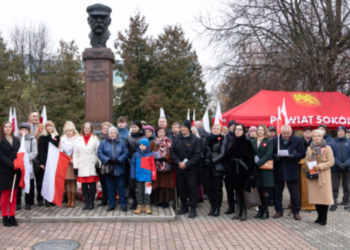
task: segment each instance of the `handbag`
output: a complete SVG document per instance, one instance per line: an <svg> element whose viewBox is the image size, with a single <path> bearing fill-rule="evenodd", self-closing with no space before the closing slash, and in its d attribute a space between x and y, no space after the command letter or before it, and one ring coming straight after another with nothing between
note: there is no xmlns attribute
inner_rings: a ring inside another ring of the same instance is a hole
<svg viewBox="0 0 350 250"><path fill-rule="evenodd" d="M114 165L108 164L102 164L101 169L101 171L100 169L102 175L113 175L114 173Z"/></svg>
<svg viewBox="0 0 350 250"><path fill-rule="evenodd" d="M228 169L225 165L225 164L221 162L219 163L214 164L215 170L217 172L222 174L226 174L228 173Z"/></svg>
<svg viewBox="0 0 350 250"><path fill-rule="evenodd" d="M258 190L257 187L253 188L250 192L245 191L245 189L248 183L251 179L249 179L246 184L244 188L243 194L246 207L247 208L255 207L256 206L260 206L262 205L260 195Z"/></svg>
<svg viewBox="0 0 350 250"><path fill-rule="evenodd" d="M39 172L40 168L39 160L37 156L36 158L32 160L33 169L33 173L35 174ZM32 140L34 139L31 139L30 148L30 154L32 151Z"/></svg>
<svg viewBox="0 0 350 250"><path fill-rule="evenodd" d="M273 170L273 160L268 160L268 161L263 164L263 165L259 167L259 169L264 170Z"/></svg>
<svg viewBox="0 0 350 250"><path fill-rule="evenodd" d="M306 178L309 179L317 179L319 177L319 173L314 174L310 174L310 171L308 171L306 175Z"/></svg>

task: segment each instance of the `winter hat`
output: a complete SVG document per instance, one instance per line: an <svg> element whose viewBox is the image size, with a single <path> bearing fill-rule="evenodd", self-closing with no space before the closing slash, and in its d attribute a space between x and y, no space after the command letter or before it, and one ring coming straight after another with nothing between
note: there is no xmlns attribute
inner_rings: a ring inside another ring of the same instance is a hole
<svg viewBox="0 0 350 250"><path fill-rule="evenodd" d="M273 130L276 132L276 128L273 126L269 126L268 129L269 132Z"/></svg>
<svg viewBox="0 0 350 250"><path fill-rule="evenodd" d="M155 132L156 136L158 136L158 131L162 129L165 131L166 134L166 128L164 127L158 127Z"/></svg>
<svg viewBox="0 0 350 250"><path fill-rule="evenodd" d="M342 131L343 129L346 134L347 129L344 127L346 126L340 126L337 128L337 132L342 129Z"/></svg>
<svg viewBox="0 0 350 250"><path fill-rule="evenodd" d="M235 120L230 120L228 123L228 127L229 129L232 125L236 125L237 124Z"/></svg>
<svg viewBox="0 0 350 250"><path fill-rule="evenodd" d="M303 133L304 132L307 130L313 131L312 130L310 127L307 127L303 129Z"/></svg>
<svg viewBox="0 0 350 250"><path fill-rule="evenodd" d="M150 144L148 139L146 138L144 138L139 141L139 146L142 144L146 146L148 149Z"/></svg>
<svg viewBox="0 0 350 250"><path fill-rule="evenodd" d="M24 128L28 129L29 132L31 129L30 125L27 123L21 123L19 127L19 129Z"/></svg>
<svg viewBox="0 0 350 250"><path fill-rule="evenodd" d="M135 120L131 122L131 125L135 125L139 127L141 130L142 128L142 124L139 120Z"/></svg>
<svg viewBox="0 0 350 250"><path fill-rule="evenodd" d="M323 128L327 131L327 126L323 124L321 124L321 126L320 124L318 128L322 127Z"/></svg>
<svg viewBox="0 0 350 250"><path fill-rule="evenodd" d="M181 124L181 126L184 126L188 128L191 134L191 122L188 120L184 120Z"/></svg>
<svg viewBox="0 0 350 250"><path fill-rule="evenodd" d="M141 121L141 124L143 124L147 125L147 122L143 121Z"/></svg>
<svg viewBox="0 0 350 250"><path fill-rule="evenodd" d="M152 126L148 125L147 125L142 128L145 130L152 130L150 131L154 132L154 128Z"/></svg>
<svg viewBox="0 0 350 250"><path fill-rule="evenodd" d="M255 126L251 126L248 131L248 135L250 135L250 132L253 130L257 131L257 127Z"/></svg>

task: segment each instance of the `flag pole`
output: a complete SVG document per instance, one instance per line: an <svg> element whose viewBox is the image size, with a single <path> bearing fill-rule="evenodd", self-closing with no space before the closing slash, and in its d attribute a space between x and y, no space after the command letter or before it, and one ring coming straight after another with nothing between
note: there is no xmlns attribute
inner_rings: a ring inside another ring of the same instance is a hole
<svg viewBox="0 0 350 250"><path fill-rule="evenodd" d="M11 193L10 204L12 202L14 189L15 184L16 180L17 173L16 175L15 173L12 187Z"/></svg>

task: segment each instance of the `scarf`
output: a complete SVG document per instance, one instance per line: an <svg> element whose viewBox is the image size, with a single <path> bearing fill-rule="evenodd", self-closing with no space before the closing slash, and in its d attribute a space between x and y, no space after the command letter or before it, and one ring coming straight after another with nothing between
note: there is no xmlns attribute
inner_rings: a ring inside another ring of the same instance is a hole
<svg viewBox="0 0 350 250"><path fill-rule="evenodd" d="M71 156L73 151L76 140L76 138L74 135L72 138L68 138L65 134L62 138L61 143L61 151L65 153L69 156Z"/></svg>
<svg viewBox="0 0 350 250"><path fill-rule="evenodd" d="M321 161L322 156L324 152L325 148L327 145L326 141L324 139L319 143L321 144L316 145L315 142L313 142L310 144L310 148L312 151L311 157L311 161Z"/></svg>
<svg viewBox="0 0 350 250"><path fill-rule="evenodd" d="M85 145L87 145L91 136L91 134L87 135L84 134L83 136L85 143Z"/></svg>
<svg viewBox="0 0 350 250"><path fill-rule="evenodd" d="M140 129L138 132L134 133L130 132L132 133L130 134L133 138L137 137L141 137L141 136L145 135L145 133L143 129Z"/></svg>
<svg viewBox="0 0 350 250"><path fill-rule="evenodd" d="M157 137L155 140L155 145L158 146L158 151L161 157L165 157L170 151L172 143L172 141L167 137L165 136L161 138ZM167 161L160 161L156 160L156 167L157 171L161 172L168 171L169 169L169 167Z"/></svg>

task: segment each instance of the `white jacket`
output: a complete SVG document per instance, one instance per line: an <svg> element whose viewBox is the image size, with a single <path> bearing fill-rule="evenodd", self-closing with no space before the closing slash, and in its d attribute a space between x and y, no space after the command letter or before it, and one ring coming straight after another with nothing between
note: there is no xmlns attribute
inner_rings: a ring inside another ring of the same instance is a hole
<svg viewBox="0 0 350 250"><path fill-rule="evenodd" d="M95 164L100 161L99 160L97 156L97 150L100 144L99 140L95 135L95 138L92 134L87 145L85 145L84 137L80 136L78 137L74 147L73 156L73 165L74 169L78 169L78 176L81 177L97 176L98 175L95 168Z"/></svg>

